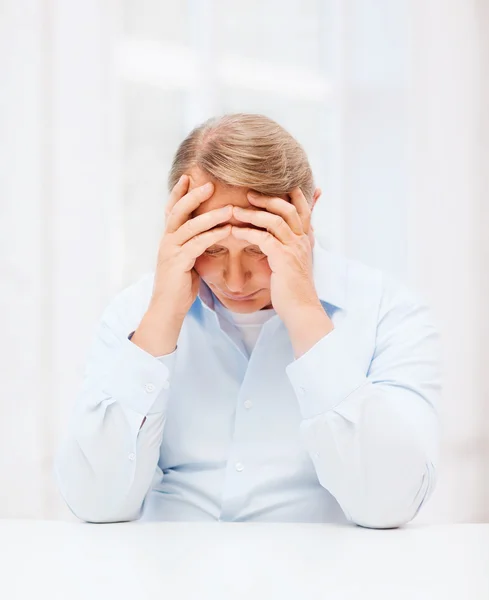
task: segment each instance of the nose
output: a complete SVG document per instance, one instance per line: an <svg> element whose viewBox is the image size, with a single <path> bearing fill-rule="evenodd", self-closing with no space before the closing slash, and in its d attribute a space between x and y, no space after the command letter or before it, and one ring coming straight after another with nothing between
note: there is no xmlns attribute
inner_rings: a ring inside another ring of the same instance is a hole
<svg viewBox="0 0 489 600"><path fill-rule="evenodd" d="M247 280L249 277L239 259L229 259L223 274L223 278L225 282L229 292L236 294L243 291Z"/></svg>

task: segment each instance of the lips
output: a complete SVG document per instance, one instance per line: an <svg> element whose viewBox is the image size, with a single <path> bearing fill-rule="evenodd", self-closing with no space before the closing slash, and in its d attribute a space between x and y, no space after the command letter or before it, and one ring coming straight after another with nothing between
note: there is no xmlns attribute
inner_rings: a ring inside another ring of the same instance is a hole
<svg viewBox="0 0 489 600"><path fill-rule="evenodd" d="M250 299L258 293L258 291L251 294L247 296L237 296L228 294L220 290L223 295L228 298L237 301Z"/></svg>

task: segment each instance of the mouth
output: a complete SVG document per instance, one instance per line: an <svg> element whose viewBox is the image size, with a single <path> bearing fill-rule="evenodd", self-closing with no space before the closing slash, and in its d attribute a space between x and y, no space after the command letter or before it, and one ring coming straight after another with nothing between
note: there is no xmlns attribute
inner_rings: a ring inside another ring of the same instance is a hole
<svg viewBox="0 0 489 600"><path fill-rule="evenodd" d="M249 300L256 296L261 290L257 290L257 291L251 294L246 296L242 296L230 295L219 289L220 293L225 297L232 300L237 301L242 301Z"/></svg>

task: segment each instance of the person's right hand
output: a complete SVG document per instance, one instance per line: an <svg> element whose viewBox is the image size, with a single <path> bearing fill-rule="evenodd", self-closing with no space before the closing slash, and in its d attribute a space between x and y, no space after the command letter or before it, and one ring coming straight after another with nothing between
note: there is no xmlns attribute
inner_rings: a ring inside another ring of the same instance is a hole
<svg viewBox="0 0 489 600"><path fill-rule="evenodd" d="M194 267L196 259L206 251L209 247L230 235L231 225L218 226L232 217L232 205L209 211L194 218L189 218L200 204L211 197L214 190L212 181L188 191L190 181L188 175L183 175L172 190L166 211L167 218L165 231L159 246L151 303L157 305L174 318L183 320L196 298L199 288L200 278Z"/></svg>

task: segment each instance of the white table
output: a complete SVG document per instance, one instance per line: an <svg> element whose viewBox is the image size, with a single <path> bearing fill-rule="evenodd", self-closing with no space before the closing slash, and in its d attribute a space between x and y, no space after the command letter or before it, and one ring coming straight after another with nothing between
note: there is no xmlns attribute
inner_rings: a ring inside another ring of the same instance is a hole
<svg viewBox="0 0 489 600"><path fill-rule="evenodd" d="M408 526L395 530L371 530L353 526L263 523L163 523L139 522L108 524L94 524L48 521L0 520L0 598L7 600L27 599L92 600L173 600L177 599L206 600L280 600L284 599L375 600L489 600L489 525Z"/></svg>

